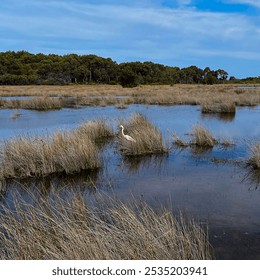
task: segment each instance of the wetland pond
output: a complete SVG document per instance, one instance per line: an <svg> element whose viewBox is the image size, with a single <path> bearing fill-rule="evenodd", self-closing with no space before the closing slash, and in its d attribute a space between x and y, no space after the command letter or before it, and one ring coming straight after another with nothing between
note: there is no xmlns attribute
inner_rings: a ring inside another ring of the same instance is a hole
<svg viewBox="0 0 260 280"><path fill-rule="evenodd" d="M72 189L79 188L86 197L91 200L98 192L105 196L115 196L125 202L133 197L144 200L154 207L169 205L175 213L181 212L207 226L210 242L214 249L215 259L260 259L260 175L248 172L244 165L244 161L249 155L248 143L259 140L260 134L260 106L251 108L243 107L238 107L235 115L201 114L199 106L157 106L131 105L122 111L113 106L101 107L87 107L76 109L67 108L61 110L44 112L25 110L19 110L21 115L15 119L10 118L16 110L1 109L0 126L0 132L1 142L17 135L39 135L53 132L58 129L72 129L85 121L103 118L113 125L115 132L118 128L119 120L124 120L136 112L141 112L161 130L164 138L171 146L169 156L158 156L140 157L133 159L122 157L118 151L117 138L104 146L101 152L104 160L103 168L97 172L92 173L84 172L80 174L71 176L60 176L11 182L7 182L6 189L0 201L0 205L12 205L13 194L18 192L22 196L28 196L27 187L32 194L36 189L40 189L41 195L51 196L54 189L59 188L66 197L73 194ZM180 149L174 148L171 144L173 131L184 139L188 138L194 124L201 124L206 127L218 138L231 138L235 145L227 148L217 146L210 150L201 150L190 148Z"/></svg>

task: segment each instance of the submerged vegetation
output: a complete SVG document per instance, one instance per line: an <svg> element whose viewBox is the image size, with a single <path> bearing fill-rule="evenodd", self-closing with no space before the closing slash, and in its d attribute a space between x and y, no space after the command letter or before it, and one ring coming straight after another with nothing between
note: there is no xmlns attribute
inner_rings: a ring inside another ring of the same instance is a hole
<svg viewBox="0 0 260 280"><path fill-rule="evenodd" d="M57 193L52 199L40 198L30 205L21 199L15 199L14 211L4 206L0 218L0 259L58 259L62 260L67 259L97 260L140 259L149 260L153 259L202 260L213 258L211 250L205 231L193 220L185 220L182 216L177 219L168 208L157 212L144 202L133 202L129 204L114 200L108 201L99 201L100 208L87 205L82 195L76 194L71 199L67 200Z"/></svg>
<svg viewBox="0 0 260 280"><path fill-rule="evenodd" d="M131 135L135 141L130 141L124 138L120 132L119 142L120 150L123 155L130 156L136 156L152 154L159 154L168 153L169 149L163 141L162 133L160 132L158 128L153 125L146 117L140 114L134 114L128 122L123 125Z"/></svg>

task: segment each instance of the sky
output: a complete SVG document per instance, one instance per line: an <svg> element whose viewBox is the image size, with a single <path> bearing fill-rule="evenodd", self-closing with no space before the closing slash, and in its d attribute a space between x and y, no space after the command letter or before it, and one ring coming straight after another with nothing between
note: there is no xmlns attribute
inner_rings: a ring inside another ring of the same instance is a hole
<svg viewBox="0 0 260 280"><path fill-rule="evenodd" d="M172 1L154 0L64 0L0 0L0 52L25 50L31 53L52 53L61 55L75 53L80 55L87 54L93 54L103 57L110 58L118 63L134 61L149 61L182 68L194 65L202 69L209 67L214 70L223 69L231 76L238 78L253 77L260 76L260 0L176 0Z"/></svg>

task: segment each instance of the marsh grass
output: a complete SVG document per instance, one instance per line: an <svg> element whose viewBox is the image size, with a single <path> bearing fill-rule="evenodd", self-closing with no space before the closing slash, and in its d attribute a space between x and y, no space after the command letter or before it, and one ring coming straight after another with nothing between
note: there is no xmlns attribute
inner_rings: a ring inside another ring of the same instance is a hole
<svg viewBox="0 0 260 280"><path fill-rule="evenodd" d="M144 85L133 88L123 88L118 85L92 85L48 86L0 86L0 96L37 96L42 98L61 97L61 107L71 106L71 102L76 106L80 105L87 106L104 106L113 105L117 106L118 102L117 96L124 96L125 104L172 105L205 105L205 111L214 111L221 112L234 110L234 105L239 106L255 106L260 104L260 88L257 87L253 88L243 89L243 94L238 94L241 90L235 85L230 84L208 85L199 85L179 84L174 86L166 85ZM13 101L13 103L9 103L9 107L20 108L21 104ZM1 100L0 105L2 107L1 102L6 104L6 100ZM27 105L27 107L37 107Z"/></svg>
<svg viewBox="0 0 260 280"><path fill-rule="evenodd" d="M119 144L120 150L123 155L130 156L136 156L152 154L161 154L168 153L169 149L163 141L162 132L156 127L144 116L141 114L137 113L132 116L129 122L124 123L125 130L124 133L127 134L127 133L137 141L135 142L129 141L123 137L120 130L119 139Z"/></svg>
<svg viewBox="0 0 260 280"><path fill-rule="evenodd" d="M111 201L99 200L99 208L87 205L82 195L76 195L67 201L58 194L52 199L41 198L30 204L19 198L14 200L14 211L4 206L0 218L0 259L38 260L43 259L57 259L61 260L70 259L95 260L142 259L150 260L155 259L197 260L212 259L211 249L205 231L193 220L184 219L181 215L177 220L170 210L165 208L159 211L154 210L144 202L135 202L127 204L111 198Z"/></svg>
<svg viewBox="0 0 260 280"><path fill-rule="evenodd" d="M208 153L212 151L212 149L215 145L219 145L224 149L228 148L235 145L234 141L230 138L227 137L225 138L216 139L210 131L206 128L201 125L198 125L198 124L193 126L191 133L188 133L191 137L190 141L186 142L179 136L175 132L172 134L173 140L173 146L176 148L180 149L190 147L192 148L192 153L195 155L203 154L204 153Z"/></svg>
<svg viewBox="0 0 260 280"><path fill-rule="evenodd" d="M191 141L190 144L193 145L204 147L213 147L216 143L217 145L217 141L215 138L208 129L198 124L193 126L191 135L192 135Z"/></svg>
<svg viewBox="0 0 260 280"><path fill-rule="evenodd" d="M66 174L70 174L84 170L93 170L101 166L101 160L98 153L98 146L95 144L100 140L113 135L112 128L106 125L102 119L97 121L93 121L83 124L73 131L58 131L51 135L46 135L43 137L19 136L4 142L1 148L0 160L0 174L1 178L21 178L35 176L44 176L56 173L65 172Z"/></svg>
<svg viewBox="0 0 260 280"><path fill-rule="evenodd" d="M252 144L251 143L250 150L250 156L248 160L247 161L248 166L250 166L254 169L258 169L256 170L260 171L260 143L256 142Z"/></svg>
<svg viewBox="0 0 260 280"><path fill-rule="evenodd" d="M55 173L64 172L68 174L78 172L82 170L99 168L101 165L98 155L98 149L92 140L86 136L87 137L81 137L74 133L55 132L51 137L44 138L34 137L23 137L19 136L10 140L6 141L3 145L1 152L1 165L2 173L4 178L21 178L35 176L45 176Z"/></svg>
<svg viewBox="0 0 260 280"><path fill-rule="evenodd" d="M128 105L124 102L122 101L118 103L114 106L118 109L127 109L128 107Z"/></svg>
<svg viewBox="0 0 260 280"><path fill-rule="evenodd" d="M31 110L47 111L50 110L58 110L62 108L63 107L60 99L59 98L41 97L33 97L35 98L31 98L19 100L4 100L3 106L4 108L15 109L19 109L19 108Z"/></svg>
<svg viewBox="0 0 260 280"><path fill-rule="evenodd" d="M21 108L33 110L47 111L48 110L58 110L62 108L62 104L60 99L59 98L41 97L35 97L35 98L23 100L21 100Z"/></svg>

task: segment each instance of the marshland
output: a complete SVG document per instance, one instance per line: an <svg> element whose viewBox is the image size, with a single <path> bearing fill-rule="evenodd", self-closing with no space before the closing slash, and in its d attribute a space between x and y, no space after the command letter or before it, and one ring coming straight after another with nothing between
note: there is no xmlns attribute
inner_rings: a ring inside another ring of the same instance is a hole
<svg viewBox="0 0 260 280"><path fill-rule="evenodd" d="M207 85L140 86L133 88L123 88L117 85L61 86L0 86L0 93L0 186L1 190L0 209L0 259L225 259L260 259L260 218L259 214L260 196L260 122L260 87L246 87L236 84ZM136 141L128 141L122 134L120 125L124 125L124 133L131 136Z"/></svg>

